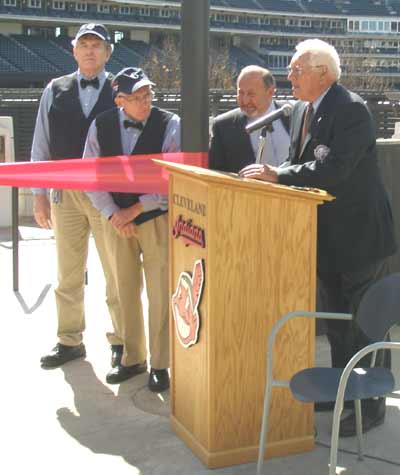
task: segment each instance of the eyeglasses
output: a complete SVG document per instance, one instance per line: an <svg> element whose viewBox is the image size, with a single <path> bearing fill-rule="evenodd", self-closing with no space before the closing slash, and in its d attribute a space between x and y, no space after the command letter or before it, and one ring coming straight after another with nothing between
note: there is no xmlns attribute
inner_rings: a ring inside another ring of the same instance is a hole
<svg viewBox="0 0 400 475"><path fill-rule="evenodd" d="M129 96L123 96L121 95L120 97L129 103L133 103L138 104L147 103L152 101L154 97L154 92L152 91L140 96L131 95Z"/></svg>
<svg viewBox="0 0 400 475"><path fill-rule="evenodd" d="M317 65L313 66L308 66L304 68L297 66L296 66L293 68L290 66L287 67L287 71L288 75L300 76L309 70L315 68L319 68L324 66L322 65Z"/></svg>

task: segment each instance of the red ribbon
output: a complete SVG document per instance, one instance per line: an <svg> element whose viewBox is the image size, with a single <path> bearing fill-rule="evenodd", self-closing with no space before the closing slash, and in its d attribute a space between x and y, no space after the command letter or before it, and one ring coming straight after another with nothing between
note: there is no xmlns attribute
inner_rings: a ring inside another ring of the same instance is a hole
<svg viewBox="0 0 400 475"><path fill-rule="evenodd" d="M19 187L69 189L89 191L97 190L123 192L148 193L168 193L168 173L166 169L154 163L151 159L157 159L171 162L204 167L208 167L208 154L204 152L191 153L182 152L178 153L166 153L147 155L123 156L31 162L10 163L0 164L0 185Z"/></svg>

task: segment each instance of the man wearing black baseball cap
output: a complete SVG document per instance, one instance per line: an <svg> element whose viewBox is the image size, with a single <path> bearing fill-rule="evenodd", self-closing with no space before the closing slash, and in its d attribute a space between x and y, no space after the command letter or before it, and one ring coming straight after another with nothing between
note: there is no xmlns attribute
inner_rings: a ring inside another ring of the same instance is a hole
<svg viewBox="0 0 400 475"><path fill-rule="evenodd" d="M150 372L148 386L151 391L160 392L169 388L169 335L168 316L169 312L168 279L168 235L167 196L153 194L90 192L89 196L93 204L102 213L107 248L122 310L120 326L123 330L124 349L121 363L109 372L106 379L109 384L118 383L146 371L146 346L141 299L143 267L149 304L149 326ZM178 116L162 109L152 106L154 84L140 68L131 67L121 70L113 80L112 87L118 108L100 114L90 127L84 151L84 157L148 154L166 152L176 152L180 150L180 120Z"/></svg>
<svg viewBox="0 0 400 475"><path fill-rule="evenodd" d="M51 190L51 204L47 196L47 190L34 189L34 216L39 225L44 228L53 227L56 241L58 272L58 286L55 293L57 307L58 325L57 331L58 343L52 351L41 359L42 368L51 368L60 366L68 361L86 356L86 351L82 341L82 334L85 327L84 304L84 295L85 273L89 235L92 231L102 263L107 283L107 302L113 324L114 330L107 335L112 348L112 365L118 364L122 353L122 342L116 322L120 320L117 294L114 286L110 284L110 272L102 234L101 217L84 192L69 190ZM31 155L32 161L47 160L62 160L82 157L85 140L90 123L100 113L115 106L111 84L111 79L104 69L112 51L110 34L104 25L92 23L82 25L72 41L74 57L78 65L78 70L71 74L52 80L43 93L36 122Z"/></svg>

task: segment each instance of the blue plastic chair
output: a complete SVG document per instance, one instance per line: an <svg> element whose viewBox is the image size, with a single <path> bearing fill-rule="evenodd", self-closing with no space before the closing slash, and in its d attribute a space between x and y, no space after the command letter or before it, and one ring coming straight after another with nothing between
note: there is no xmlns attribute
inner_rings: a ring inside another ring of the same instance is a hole
<svg viewBox="0 0 400 475"><path fill-rule="evenodd" d="M293 376L290 381L282 381L273 379L273 351L275 338L280 329L289 319L297 317L352 320L352 314L297 311L286 314L273 327L268 339L266 363L266 383L263 415L260 436L257 469L257 475L261 475L263 466L266 442L271 394L273 387L288 387L296 399L303 402L320 402L335 401L331 440L330 463L329 475L336 475L337 455L340 419L343 408L344 401L353 400L355 405L357 439L358 443L358 458L363 461L363 449L361 399L384 396L394 390L395 386L394 376L389 369L375 366L376 351L384 349L395 349L400 350L400 342L390 342L384 341L391 328L396 324L400 323L400 273L395 273L387 276L371 286L362 298L357 313L357 323L371 343L359 351L353 356L344 369L338 368L308 368L300 371ZM371 368L356 368L357 364L362 358L372 352Z"/></svg>

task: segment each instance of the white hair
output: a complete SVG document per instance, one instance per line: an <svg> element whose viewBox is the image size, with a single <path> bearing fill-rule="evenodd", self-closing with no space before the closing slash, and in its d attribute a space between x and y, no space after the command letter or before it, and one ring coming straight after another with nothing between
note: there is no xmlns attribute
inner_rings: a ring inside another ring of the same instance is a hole
<svg viewBox="0 0 400 475"><path fill-rule="evenodd" d="M336 80L340 79L341 73L340 58L335 48L331 45L319 39L307 39L296 45L296 55L297 57L305 55L309 56L309 65L314 66L325 65L334 78Z"/></svg>

